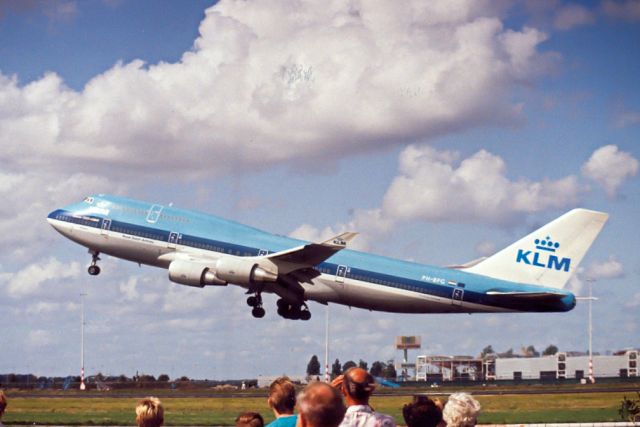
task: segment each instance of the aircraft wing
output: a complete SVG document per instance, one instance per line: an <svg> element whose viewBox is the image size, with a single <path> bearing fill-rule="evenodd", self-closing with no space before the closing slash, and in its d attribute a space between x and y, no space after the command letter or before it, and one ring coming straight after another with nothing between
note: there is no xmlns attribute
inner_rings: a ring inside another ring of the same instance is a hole
<svg viewBox="0 0 640 427"><path fill-rule="evenodd" d="M311 243L283 251L267 255L263 257L278 265L280 271L285 274L292 271L313 267L319 264L347 246L347 243L353 239L358 233L352 232L345 232L320 243Z"/></svg>
<svg viewBox="0 0 640 427"><path fill-rule="evenodd" d="M503 291L489 291L485 293L491 296L498 297L521 300L558 300L563 298L568 295L563 293L549 292L535 292Z"/></svg>

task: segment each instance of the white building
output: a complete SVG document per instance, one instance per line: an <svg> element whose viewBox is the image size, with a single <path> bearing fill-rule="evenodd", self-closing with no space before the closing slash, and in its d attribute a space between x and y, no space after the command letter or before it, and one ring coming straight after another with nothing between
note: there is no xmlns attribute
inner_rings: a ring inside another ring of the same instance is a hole
<svg viewBox="0 0 640 427"><path fill-rule="evenodd" d="M558 353L552 356L512 358L496 358L478 359L466 357L432 356L418 356L416 360L416 380L436 382L462 380L478 381L483 380L537 380L580 379L589 377L589 357L585 355L575 356L565 353ZM593 356L593 373L595 378L616 377L640 377L638 366L639 359L637 350L630 350L618 355L606 356Z"/></svg>

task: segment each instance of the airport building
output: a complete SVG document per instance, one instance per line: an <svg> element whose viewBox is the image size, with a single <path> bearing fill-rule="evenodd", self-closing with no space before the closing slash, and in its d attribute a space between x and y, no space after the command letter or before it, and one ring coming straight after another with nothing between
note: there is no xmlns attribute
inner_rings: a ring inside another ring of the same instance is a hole
<svg viewBox="0 0 640 427"><path fill-rule="evenodd" d="M416 380L437 383L451 381L481 381L504 380L512 381L529 380L562 380L566 379L581 380L589 377L589 355L560 352L552 356L530 357L498 357L494 355L490 355L484 358L475 358L468 356L418 356L416 360ZM638 360L639 351L635 350L629 350L612 355L604 356L598 355L592 357L594 378L618 378L639 377Z"/></svg>

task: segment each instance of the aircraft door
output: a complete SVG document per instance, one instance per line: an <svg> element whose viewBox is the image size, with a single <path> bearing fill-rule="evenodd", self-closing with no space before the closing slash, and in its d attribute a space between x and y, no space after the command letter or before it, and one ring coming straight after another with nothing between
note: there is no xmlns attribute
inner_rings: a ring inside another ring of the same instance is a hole
<svg viewBox="0 0 640 427"><path fill-rule="evenodd" d="M457 287L453 289L452 296L452 305L461 306L462 306L463 301L464 297L464 288L460 287Z"/></svg>
<svg viewBox="0 0 640 427"><path fill-rule="evenodd" d="M102 220L101 229L101 234L106 236L107 235L107 231L109 231L111 226L111 219L104 219Z"/></svg>
<svg viewBox="0 0 640 427"><path fill-rule="evenodd" d="M149 210L147 216L146 221L153 224L157 222L163 209L163 206L159 205L153 205Z"/></svg>
<svg viewBox="0 0 640 427"><path fill-rule="evenodd" d="M340 265L337 268L335 277L335 281L339 283L344 283L345 278L348 270L347 267L348 266Z"/></svg>
<svg viewBox="0 0 640 427"><path fill-rule="evenodd" d="M179 239L179 233L175 232L170 232L168 239L168 248L175 249Z"/></svg>

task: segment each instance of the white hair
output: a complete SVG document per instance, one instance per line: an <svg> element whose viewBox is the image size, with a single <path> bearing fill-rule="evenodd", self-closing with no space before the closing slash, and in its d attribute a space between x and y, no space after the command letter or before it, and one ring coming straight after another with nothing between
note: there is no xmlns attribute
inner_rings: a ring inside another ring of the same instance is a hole
<svg viewBox="0 0 640 427"><path fill-rule="evenodd" d="M466 393L455 393L450 395L443 410L443 419L446 423L447 427L471 427L475 426L481 407L478 401L476 400L470 395Z"/></svg>

